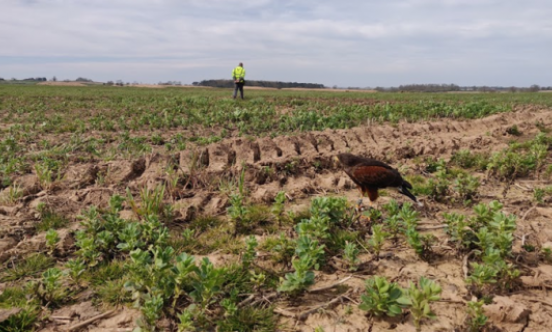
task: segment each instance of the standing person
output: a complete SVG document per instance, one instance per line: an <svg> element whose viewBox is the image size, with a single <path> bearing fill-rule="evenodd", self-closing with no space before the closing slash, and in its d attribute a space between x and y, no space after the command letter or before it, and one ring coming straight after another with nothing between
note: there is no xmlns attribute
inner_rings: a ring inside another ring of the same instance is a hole
<svg viewBox="0 0 552 332"><path fill-rule="evenodd" d="M242 100L244 99L243 88L245 84L245 70L243 67L243 63L240 62L238 66L233 70L232 75L235 85L235 86L233 94L233 98L236 99L238 90L240 91L240 95Z"/></svg>

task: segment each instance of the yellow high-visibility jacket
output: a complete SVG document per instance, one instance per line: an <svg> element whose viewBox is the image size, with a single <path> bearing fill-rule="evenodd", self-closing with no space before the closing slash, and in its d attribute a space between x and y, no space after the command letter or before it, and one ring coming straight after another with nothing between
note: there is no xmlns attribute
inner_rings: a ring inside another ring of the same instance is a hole
<svg viewBox="0 0 552 332"><path fill-rule="evenodd" d="M242 80L246 77L245 76L246 73L244 68L240 66L237 66L237 67L233 69L232 74L233 79L236 80Z"/></svg>

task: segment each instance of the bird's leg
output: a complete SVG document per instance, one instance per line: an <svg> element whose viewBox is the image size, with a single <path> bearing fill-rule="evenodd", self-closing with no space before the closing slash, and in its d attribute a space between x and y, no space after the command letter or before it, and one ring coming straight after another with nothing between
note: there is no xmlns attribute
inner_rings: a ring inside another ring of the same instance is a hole
<svg viewBox="0 0 552 332"><path fill-rule="evenodd" d="M369 210L374 209L376 209L375 204L376 203L372 202L373 201L369 199Z"/></svg>
<svg viewBox="0 0 552 332"><path fill-rule="evenodd" d="M361 198L359 199L358 199L356 208L357 212L362 212L363 199Z"/></svg>
<svg viewBox="0 0 552 332"><path fill-rule="evenodd" d="M357 202L356 210L359 212L362 212L363 198L365 194L364 193L361 186L357 186L361 194L361 195L358 201Z"/></svg>

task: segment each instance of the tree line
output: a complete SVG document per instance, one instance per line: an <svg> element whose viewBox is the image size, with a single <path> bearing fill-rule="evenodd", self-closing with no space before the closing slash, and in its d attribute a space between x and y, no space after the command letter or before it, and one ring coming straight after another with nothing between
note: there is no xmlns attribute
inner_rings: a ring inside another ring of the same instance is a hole
<svg viewBox="0 0 552 332"><path fill-rule="evenodd" d="M451 92L463 91L486 92L535 92L548 90L552 90L552 86L545 87L541 87L537 85L532 85L528 87L518 87L512 86L508 87L498 86L459 86L455 84L412 84L408 85L401 85L397 87L376 87L375 90L379 92Z"/></svg>
<svg viewBox="0 0 552 332"><path fill-rule="evenodd" d="M326 87L322 84L308 83L286 82L274 81L266 81L250 80L246 80L246 86L273 88L279 89L286 88L301 88L318 89L322 89ZM192 85L197 86L201 86L223 88L230 88L234 87L234 83L232 80L221 79L217 80L203 80L199 82L193 82Z"/></svg>

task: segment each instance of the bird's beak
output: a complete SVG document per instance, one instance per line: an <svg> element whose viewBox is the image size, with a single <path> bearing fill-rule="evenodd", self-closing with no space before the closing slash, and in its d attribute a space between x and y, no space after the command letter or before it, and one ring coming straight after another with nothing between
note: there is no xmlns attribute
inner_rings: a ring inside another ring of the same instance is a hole
<svg viewBox="0 0 552 332"><path fill-rule="evenodd" d="M337 156L333 156L332 159L333 164L334 168L338 167L340 164L339 158Z"/></svg>

